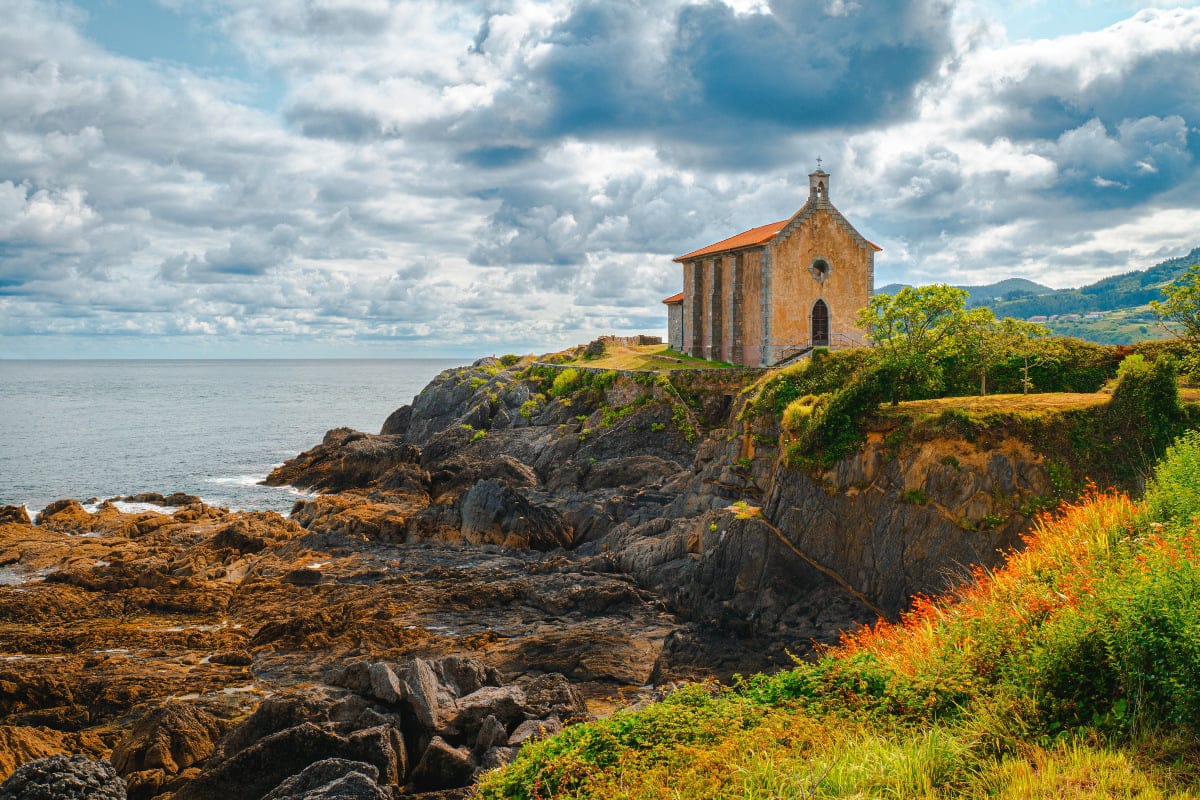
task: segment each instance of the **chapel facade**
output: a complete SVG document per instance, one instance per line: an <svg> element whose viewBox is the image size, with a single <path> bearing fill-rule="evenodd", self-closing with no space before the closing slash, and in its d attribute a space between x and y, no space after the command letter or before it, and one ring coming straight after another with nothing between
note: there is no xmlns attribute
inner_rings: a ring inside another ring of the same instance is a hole
<svg viewBox="0 0 1200 800"><path fill-rule="evenodd" d="M809 197L804 206L788 219L760 226L673 259L683 266L683 293L666 299L670 345L695 357L749 366L770 366L818 347L836 349L866 345L863 333L856 325L857 312L869 303L874 283L874 254L882 249L862 236L829 201L829 173L819 168L809 175Z"/></svg>

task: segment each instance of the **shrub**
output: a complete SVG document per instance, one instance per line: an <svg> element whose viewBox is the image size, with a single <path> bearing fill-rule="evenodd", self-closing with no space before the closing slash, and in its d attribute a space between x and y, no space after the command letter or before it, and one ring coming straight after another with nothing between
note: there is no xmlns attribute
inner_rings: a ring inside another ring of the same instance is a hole
<svg viewBox="0 0 1200 800"><path fill-rule="evenodd" d="M580 372L571 367L558 372L549 391L550 396L559 397L571 394L580 385Z"/></svg>
<svg viewBox="0 0 1200 800"><path fill-rule="evenodd" d="M546 395L539 393L523 403L520 408L518 413L526 419L531 419L532 417L546 401Z"/></svg>
<svg viewBox="0 0 1200 800"><path fill-rule="evenodd" d="M1192 516L1200 510L1200 431L1191 430L1187 432L1168 448L1166 456L1156 469L1154 477L1147 487L1145 498L1149 517L1172 526L1188 526L1193 524Z"/></svg>
<svg viewBox="0 0 1200 800"><path fill-rule="evenodd" d="M891 371L884 368L869 368L858 371L844 387L830 396L802 429L795 448L789 448L789 462L794 466L807 462L818 467L827 467L855 451L864 439L861 426L866 416L877 408L882 399L890 396L893 380Z"/></svg>
<svg viewBox="0 0 1200 800"><path fill-rule="evenodd" d="M602 391L612 386L619 377L619 373L615 370L607 370L593 378L591 384L593 387Z"/></svg>
<svg viewBox="0 0 1200 800"><path fill-rule="evenodd" d="M781 414L791 402L806 395L818 395L832 393L843 387L853 374L863 366L870 352L864 348L833 352L809 359L768 374L762 381L753 387L754 395L742 410L742 417L768 413Z"/></svg>
<svg viewBox="0 0 1200 800"><path fill-rule="evenodd" d="M1167 356L1161 356L1151 365L1140 354L1133 354L1124 359L1118 370L1118 381L1107 409L1110 424L1117 435L1118 441L1128 452L1141 454L1146 464L1152 463L1155 458L1164 453L1173 436L1177 434L1185 415L1179 399L1175 362Z"/></svg>
<svg viewBox="0 0 1200 800"><path fill-rule="evenodd" d="M816 395L808 394L791 402L785 407L782 417L782 426L787 430L794 433L799 431L810 419L817 407L820 398Z"/></svg>

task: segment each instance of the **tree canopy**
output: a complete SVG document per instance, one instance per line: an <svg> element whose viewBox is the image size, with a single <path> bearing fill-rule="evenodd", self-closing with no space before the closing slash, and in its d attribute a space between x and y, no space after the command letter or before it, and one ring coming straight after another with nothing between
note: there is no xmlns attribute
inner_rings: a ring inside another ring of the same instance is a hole
<svg viewBox="0 0 1200 800"><path fill-rule="evenodd" d="M877 365L890 371L896 378L892 392L892 404L898 403L906 388L913 386L929 387L941 384L941 357L949 352L966 321L965 308L968 294L965 290L942 284L919 287L905 287L894 295L876 295L859 311L858 322L875 348L875 358Z"/></svg>
<svg viewBox="0 0 1200 800"><path fill-rule="evenodd" d="M1179 335L1195 348L1200 342L1200 262L1191 266L1173 282L1162 289L1163 300L1149 303L1159 320L1177 325L1179 329Z"/></svg>

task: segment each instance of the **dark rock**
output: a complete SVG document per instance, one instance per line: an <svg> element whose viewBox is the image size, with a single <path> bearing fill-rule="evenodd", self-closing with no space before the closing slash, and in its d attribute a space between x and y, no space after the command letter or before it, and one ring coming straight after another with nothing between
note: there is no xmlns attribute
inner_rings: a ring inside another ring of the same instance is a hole
<svg viewBox="0 0 1200 800"><path fill-rule="evenodd" d="M673 461L653 455L632 455L613 458L598 462L582 477L582 490L591 492L601 489L627 486L646 487L660 484L666 479L682 472L683 468Z"/></svg>
<svg viewBox="0 0 1200 800"><path fill-rule="evenodd" d="M474 774L475 766L471 759L469 749L453 747L439 736L434 736L411 775L410 782L419 791L464 787L470 782Z"/></svg>
<svg viewBox="0 0 1200 800"><path fill-rule="evenodd" d="M371 669L372 663L367 661L356 661L332 669L325 675L324 680L329 685L343 687L357 694L368 695L371 687Z"/></svg>
<svg viewBox="0 0 1200 800"><path fill-rule="evenodd" d="M268 736L201 773L195 780L185 785L176 793L175 800L224 800L235 797L257 800L287 778L300 772L310 764L332 757L344 757L346 753L346 740L311 723L304 723Z"/></svg>
<svg viewBox="0 0 1200 800"><path fill-rule="evenodd" d="M416 448L403 443L399 437L367 434L347 428L337 428L327 432L321 444L284 463L270 473L263 483L274 486L291 484L298 487L329 491L338 491L366 485L403 465L414 466L419 462L420 453Z"/></svg>
<svg viewBox="0 0 1200 800"><path fill-rule="evenodd" d="M415 659L402 665L398 665L398 675L404 687L404 697L422 727L431 734L442 729L453 713L452 698L446 688L442 686L430 663L422 659Z"/></svg>
<svg viewBox="0 0 1200 800"><path fill-rule="evenodd" d="M478 762L487 751L498 744L502 746L508 744L508 737L506 726L493 715L488 715L483 721L477 734L472 749L472 758Z"/></svg>
<svg viewBox="0 0 1200 800"><path fill-rule="evenodd" d="M550 717L572 720L579 719L587 713L586 704L581 694L562 674L550 673L536 678L522 686L525 698L525 709L530 717L542 720Z"/></svg>
<svg viewBox="0 0 1200 800"><path fill-rule="evenodd" d="M177 491L165 496L160 493L143 493L116 498L122 501L136 503L145 503L169 507L182 507L202 503L201 497Z"/></svg>
<svg viewBox="0 0 1200 800"><path fill-rule="evenodd" d="M381 435L393 435L402 437L407 433L412 416L413 408L409 405L404 405L392 412L385 421L380 431Z"/></svg>
<svg viewBox="0 0 1200 800"><path fill-rule="evenodd" d="M377 767L384 783L394 785L401 785L408 771L407 754L403 737L399 729L389 724L383 724L370 728L358 730L350 734L344 751L348 757L367 762Z"/></svg>
<svg viewBox="0 0 1200 800"><path fill-rule="evenodd" d="M318 569L304 567L291 570L286 573L281 579L283 583L299 586L314 586L321 583L324 579L322 572Z"/></svg>
<svg viewBox="0 0 1200 800"><path fill-rule="evenodd" d="M30 762L18 768L0 787L0 800L127 800L126 783L109 762L92 760L82 756L56 755Z"/></svg>
<svg viewBox="0 0 1200 800"><path fill-rule="evenodd" d="M475 543L488 543L543 550L571 546L572 532L560 513L550 508L535 505L500 481L490 479L476 483L466 494L462 502L462 534L466 540Z"/></svg>
<svg viewBox="0 0 1200 800"><path fill-rule="evenodd" d="M378 785L378 771L372 764L344 759L332 758L313 763L296 775L289 778L265 795L261 800L390 800L391 795Z"/></svg>
<svg viewBox="0 0 1200 800"><path fill-rule="evenodd" d="M443 686L448 687L457 698L468 695L486 686L501 686L502 676L498 670L470 657L454 655L438 659L432 665Z"/></svg>
<svg viewBox="0 0 1200 800"><path fill-rule="evenodd" d="M480 730L485 719L491 716L500 721L506 728L514 725L523 719L526 700L525 692L518 686L510 685L498 687L485 687L457 701L457 710L450 722L439 733L448 736L464 736L468 741L473 740Z"/></svg>
<svg viewBox="0 0 1200 800"><path fill-rule="evenodd" d="M369 670L369 695L382 702L393 705L399 703L405 692L404 686L388 664L381 662L377 662L370 665Z"/></svg>
<svg viewBox="0 0 1200 800"><path fill-rule="evenodd" d="M531 719L521 723L507 739L507 745L511 747L519 747L531 739L537 739L556 734L563 729L562 722L556 717L551 717L547 719Z"/></svg>
<svg viewBox="0 0 1200 800"><path fill-rule="evenodd" d="M501 767L506 766L514 761L519 751L519 747L512 747L498 746L488 749L479 760L479 767L480 771L490 771Z"/></svg>
<svg viewBox="0 0 1200 800"><path fill-rule="evenodd" d="M328 719L329 699L324 694L280 694L263 700L249 717L228 732L218 744L217 759L224 759L244 750L264 738L307 722L322 723Z"/></svg>

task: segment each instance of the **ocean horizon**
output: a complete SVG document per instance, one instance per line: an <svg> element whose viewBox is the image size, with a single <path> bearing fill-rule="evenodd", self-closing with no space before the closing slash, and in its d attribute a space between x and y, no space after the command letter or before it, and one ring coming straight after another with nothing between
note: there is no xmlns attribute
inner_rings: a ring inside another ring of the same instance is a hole
<svg viewBox="0 0 1200 800"><path fill-rule="evenodd" d="M0 505L22 505L33 515L56 499L100 500L149 492L165 494L180 491L201 497L206 503L245 510L271 510L286 514L305 493L289 488L258 485L275 466L318 443L327 430L343 426L376 433L390 412L407 403L441 370L470 363L470 359L436 358L220 358L22 359L0 358Z"/></svg>

